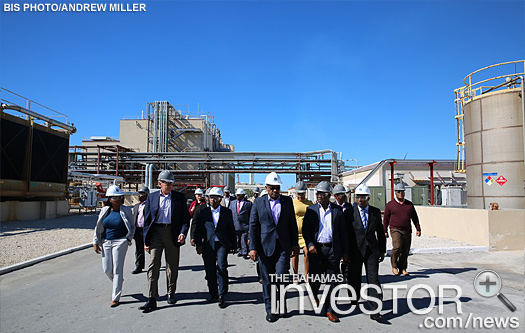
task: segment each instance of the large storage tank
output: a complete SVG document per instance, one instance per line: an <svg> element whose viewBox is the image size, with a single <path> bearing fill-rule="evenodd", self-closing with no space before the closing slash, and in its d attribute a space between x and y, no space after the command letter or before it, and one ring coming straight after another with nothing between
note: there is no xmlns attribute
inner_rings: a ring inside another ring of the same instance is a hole
<svg viewBox="0 0 525 333"><path fill-rule="evenodd" d="M518 61L489 66L472 73L465 78L465 87L458 89L461 96L464 120L464 140L468 196L467 203L469 208L489 208L491 203L498 203L499 207L503 209L508 208L525 209L524 123L524 116L525 108L523 98L523 61ZM474 75L482 80L474 83ZM490 73L488 78L482 75L485 71ZM510 64L512 68L511 73L505 71L509 69ZM499 73L492 77L495 71ZM517 72L518 67L521 71Z"/></svg>

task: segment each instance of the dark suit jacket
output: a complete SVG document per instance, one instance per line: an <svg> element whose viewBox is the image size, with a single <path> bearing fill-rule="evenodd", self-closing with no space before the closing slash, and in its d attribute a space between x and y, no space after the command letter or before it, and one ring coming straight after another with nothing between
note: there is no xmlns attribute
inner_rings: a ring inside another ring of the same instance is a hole
<svg viewBox="0 0 525 333"><path fill-rule="evenodd" d="M368 210L368 217L366 233L362 223L360 212L356 202L353 205L353 218L352 227L349 231L350 247L351 256L355 257L359 255L363 258L366 252L366 247L365 238L368 243L368 245L374 254L381 254L386 253L386 238L384 233L380 210L377 208L369 205Z"/></svg>
<svg viewBox="0 0 525 333"><path fill-rule="evenodd" d="M343 254L349 254L347 224L344 216L341 207L334 203L330 203L331 207L332 227L332 246L335 258L338 262L342 258ZM316 203L308 207L304 217L302 231L307 248L309 248L317 243L317 238L320 226L319 211L319 204Z"/></svg>
<svg viewBox="0 0 525 333"><path fill-rule="evenodd" d="M195 237L195 231L197 224L198 217L202 209L209 207L208 204L199 204L201 205L197 205L194 211L193 218L191 223L190 232L190 239L194 239Z"/></svg>
<svg viewBox="0 0 525 333"><path fill-rule="evenodd" d="M238 231L245 231L249 230L249 222L252 205L252 201L244 200L239 214L237 214L237 206L238 200L234 200L230 202L230 210L232 211L235 228Z"/></svg>
<svg viewBox="0 0 525 333"><path fill-rule="evenodd" d="M186 236L189 228L190 215L186 203L186 199L185 195L179 192L172 190L171 193L171 212L172 234L172 238L176 247L182 245L177 241L180 234ZM144 231L144 244L148 247L150 244L150 235L148 232L152 224L156 222L158 214L160 199L160 191L156 191L148 195L144 212L145 216Z"/></svg>
<svg viewBox="0 0 525 333"><path fill-rule="evenodd" d="M216 235L220 243L229 250L236 247L236 239L235 226L234 228L232 213L230 209L221 206L220 210L219 219L216 228L214 223L212 214L211 207L206 207L200 211L197 222L197 225L195 231L195 242L196 246L203 246L203 243L207 243L211 248L215 250L215 237Z"/></svg>
<svg viewBox="0 0 525 333"><path fill-rule="evenodd" d="M259 252L263 251L266 256L272 256L275 250L277 237L283 249L287 255L291 255L292 247L298 246L298 231L292 199L286 196L280 195L281 213L277 225L274 222L269 202L269 196L265 195L256 199L252 206L250 218L249 229L250 250L256 250Z"/></svg>

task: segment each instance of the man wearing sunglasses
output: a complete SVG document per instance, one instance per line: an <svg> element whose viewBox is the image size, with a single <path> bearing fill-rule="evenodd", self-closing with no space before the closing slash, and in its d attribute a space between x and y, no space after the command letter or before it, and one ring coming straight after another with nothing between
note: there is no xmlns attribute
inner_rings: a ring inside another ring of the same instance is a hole
<svg viewBox="0 0 525 333"><path fill-rule="evenodd" d="M274 322L279 319L279 314L271 314L271 297L270 274L276 274L277 276L289 273L290 267L290 256L299 250L298 243L298 232L293 203L290 197L280 195L281 177L272 171L266 178L265 182L268 195L256 199L252 207L249 225L249 240L250 258L255 262L258 257L263 289L263 297L265 304L267 322ZM286 304L280 304L281 317L286 316Z"/></svg>
<svg viewBox="0 0 525 333"><path fill-rule="evenodd" d="M186 198L184 194L173 190L174 178L173 174L169 170L164 170L159 174L158 183L160 190L149 195L146 201L144 227L144 246L146 251L151 254L150 263L148 269L148 302L138 309L145 312L149 312L157 308L156 300L159 296L158 289L158 281L160 273L162 252L165 251L167 283L168 296L167 301L170 305L176 303L175 296L176 285L178 274L180 251L180 246L184 244L189 227L190 215L186 203Z"/></svg>
<svg viewBox="0 0 525 333"><path fill-rule="evenodd" d="M405 276L410 274L407 271L409 249L410 251L412 232L411 219L416 229L416 236L421 237L421 230L417 213L412 202L404 198L405 194L405 189L403 183L399 183L394 186L395 194L395 198L388 203L385 208L383 222L385 237L388 237L388 229L390 226L390 234L392 238L391 264L393 274L397 276L401 274Z"/></svg>

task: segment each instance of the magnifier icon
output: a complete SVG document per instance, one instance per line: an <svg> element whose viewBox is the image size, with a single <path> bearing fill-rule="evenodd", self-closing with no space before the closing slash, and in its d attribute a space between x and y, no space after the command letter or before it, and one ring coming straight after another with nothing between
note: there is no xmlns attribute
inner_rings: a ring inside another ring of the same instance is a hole
<svg viewBox="0 0 525 333"><path fill-rule="evenodd" d="M485 297L490 297L497 296L507 308L513 312L516 311L516 307L502 294L500 292L502 285L502 281L499 275L495 272L491 270L484 270L477 274L474 280L474 288L479 295Z"/></svg>

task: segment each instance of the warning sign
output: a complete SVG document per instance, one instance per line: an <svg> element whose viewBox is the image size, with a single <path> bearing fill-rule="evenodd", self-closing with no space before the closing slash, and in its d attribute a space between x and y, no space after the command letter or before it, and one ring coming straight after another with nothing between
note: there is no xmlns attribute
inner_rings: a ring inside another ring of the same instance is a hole
<svg viewBox="0 0 525 333"><path fill-rule="evenodd" d="M507 179L501 175L502 176L499 176L496 180L497 183L501 186L503 186L507 181Z"/></svg>
<svg viewBox="0 0 525 333"><path fill-rule="evenodd" d="M494 183L495 183L494 177L493 179L491 176L489 176L484 179L486 180L484 180L487 185L490 186Z"/></svg>

